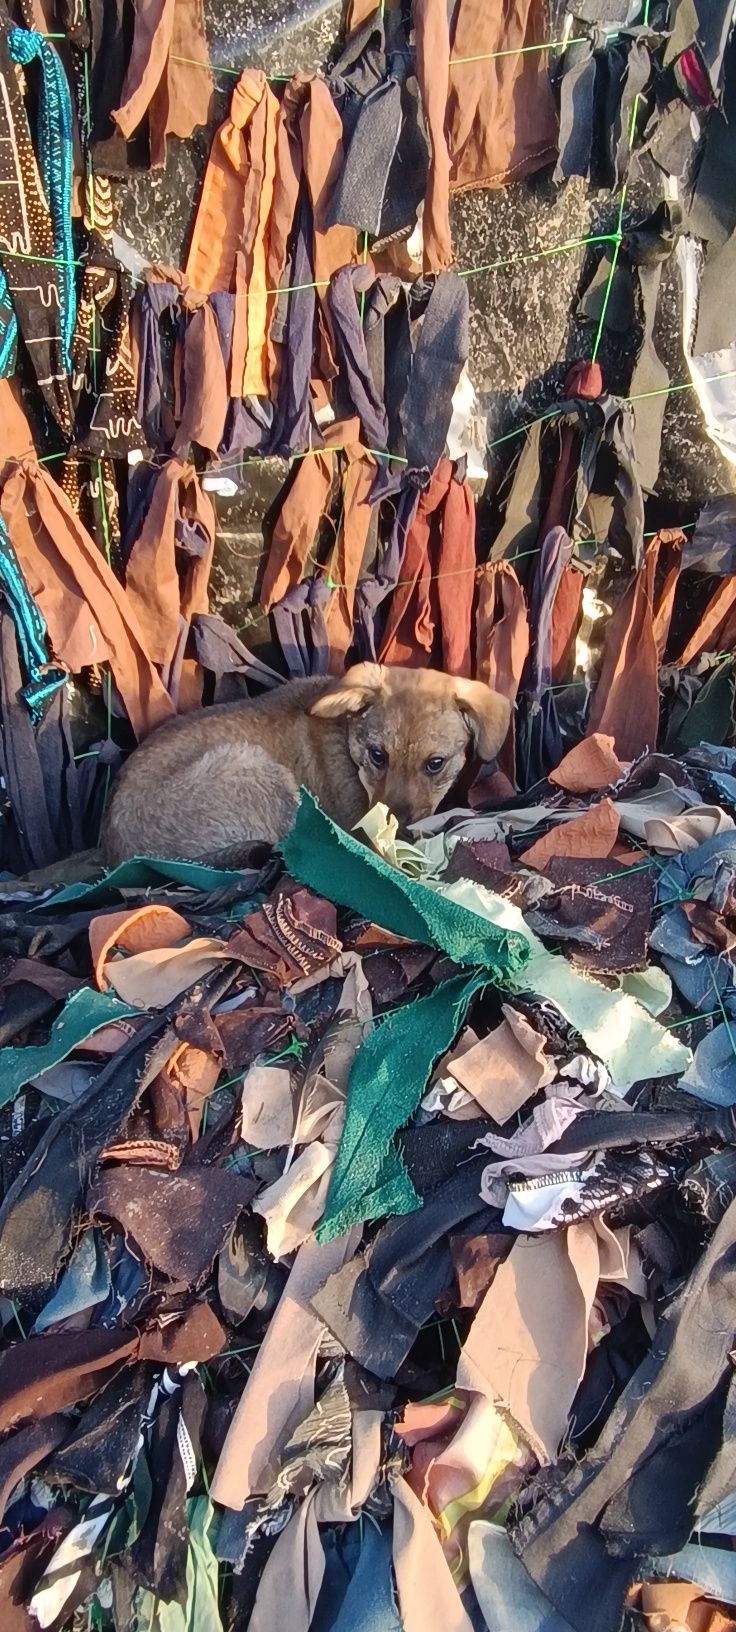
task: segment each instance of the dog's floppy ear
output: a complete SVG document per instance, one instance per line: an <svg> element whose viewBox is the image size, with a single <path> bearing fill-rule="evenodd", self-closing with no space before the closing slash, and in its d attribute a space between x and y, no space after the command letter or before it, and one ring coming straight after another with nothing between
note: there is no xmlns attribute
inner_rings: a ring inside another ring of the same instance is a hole
<svg viewBox="0 0 736 1632"><path fill-rule="evenodd" d="M309 711L310 715L322 718L338 718L346 715L359 713L369 705L383 689L385 684L384 671L381 665L369 663L361 663L351 668L342 679L336 682L334 688L327 692L312 705Z"/></svg>
<svg viewBox="0 0 736 1632"><path fill-rule="evenodd" d="M455 682L455 694L458 706L471 730L477 755L484 762L494 759L506 738L511 719L512 707L508 699L481 682L457 678Z"/></svg>

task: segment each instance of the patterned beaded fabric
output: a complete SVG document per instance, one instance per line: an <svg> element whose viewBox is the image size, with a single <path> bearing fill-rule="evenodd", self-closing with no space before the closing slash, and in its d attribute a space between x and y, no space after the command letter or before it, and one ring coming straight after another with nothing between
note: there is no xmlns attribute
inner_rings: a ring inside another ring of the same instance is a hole
<svg viewBox="0 0 736 1632"><path fill-rule="evenodd" d="M72 410L68 379L69 351L76 309L71 221L72 145L71 138L71 103L61 63L54 49L34 31L19 29L0 18L0 254L7 287L38 384L47 405L65 436L72 431ZM40 66L38 135L41 171L36 157L24 100L25 80L24 68L37 60ZM8 324L0 325L0 346L7 342Z"/></svg>

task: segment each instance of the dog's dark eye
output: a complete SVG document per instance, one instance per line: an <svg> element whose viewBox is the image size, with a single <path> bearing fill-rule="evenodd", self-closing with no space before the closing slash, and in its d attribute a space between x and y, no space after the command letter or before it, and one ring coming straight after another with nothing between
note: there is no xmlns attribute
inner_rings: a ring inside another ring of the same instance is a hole
<svg viewBox="0 0 736 1632"><path fill-rule="evenodd" d="M368 748L368 756L371 763L376 769L384 769L388 761L388 755L383 747L376 745L370 745Z"/></svg>
<svg viewBox="0 0 736 1632"><path fill-rule="evenodd" d="M425 771L430 775L436 775L442 770L445 764L445 759L441 756L435 755L429 757L425 764Z"/></svg>

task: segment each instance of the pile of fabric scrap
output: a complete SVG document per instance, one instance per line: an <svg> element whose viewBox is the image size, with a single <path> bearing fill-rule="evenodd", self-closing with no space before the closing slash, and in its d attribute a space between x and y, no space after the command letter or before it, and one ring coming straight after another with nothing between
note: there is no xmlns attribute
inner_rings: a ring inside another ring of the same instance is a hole
<svg viewBox="0 0 736 1632"><path fill-rule="evenodd" d="M593 733L529 794L486 809L449 811L403 840L386 809L372 810L359 836L339 832L306 793L279 855L255 850L245 871L230 874L189 863L133 861L104 876L89 857L61 888L54 869L3 880L0 890L0 1319L0 1622L5 1632L231 1632L418 1632L433 1624L448 1632L618 1632L619 1627L721 1632L736 1619L733 1354L736 1236L736 750L710 746L622 762L606 734Z"/></svg>

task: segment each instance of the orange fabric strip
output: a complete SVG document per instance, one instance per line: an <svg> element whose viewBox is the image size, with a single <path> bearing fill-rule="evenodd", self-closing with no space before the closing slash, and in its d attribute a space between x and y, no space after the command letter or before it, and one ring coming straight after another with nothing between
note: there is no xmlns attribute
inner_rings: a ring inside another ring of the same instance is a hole
<svg viewBox="0 0 736 1632"><path fill-rule="evenodd" d="M85 667L108 662L135 733L140 738L173 713L173 706L149 655L142 632L129 599L58 485L35 460L23 459L4 483L0 505L27 584L45 619L54 654L75 674Z"/></svg>
<svg viewBox="0 0 736 1632"><path fill-rule="evenodd" d="M347 467L344 473L342 497L342 516L332 570L337 587L325 612L325 622L329 639L329 672L340 676L344 670L345 657L352 642L353 632L355 595L363 561L374 508L368 501L375 474L375 460L357 442L345 448Z"/></svg>
<svg viewBox="0 0 736 1632"><path fill-rule="evenodd" d="M216 522L212 500L201 490L195 468L177 459L169 459L157 480L141 532L132 549L126 573L126 595L143 631L154 662L163 666L172 661L181 637L181 619L188 623L195 614L208 612L208 584L214 545ZM177 567L175 525L179 511L188 519L197 522L207 541L205 554L187 559L186 568L181 578Z"/></svg>
<svg viewBox="0 0 736 1632"><path fill-rule="evenodd" d="M248 128L255 112L268 88L264 73L245 70L234 88L229 116L215 133L204 178L184 274L188 283L201 292L230 291L234 285L236 255L244 240L245 187L249 166Z"/></svg>
<svg viewBox="0 0 736 1632"><path fill-rule="evenodd" d="M175 0L173 26L165 71L153 96L149 111L149 128L151 161L154 166L164 166L166 161L166 136L171 135L185 139L190 137L195 129L209 124L214 86L204 25L202 0Z"/></svg>
<svg viewBox="0 0 736 1632"><path fill-rule="evenodd" d="M125 138L129 139L141 123L148 109L154 94L165 72L173 33L176 0L141 0L135 10L135 23L132 49L122 92L121 106L110 115Z"/></svg>

